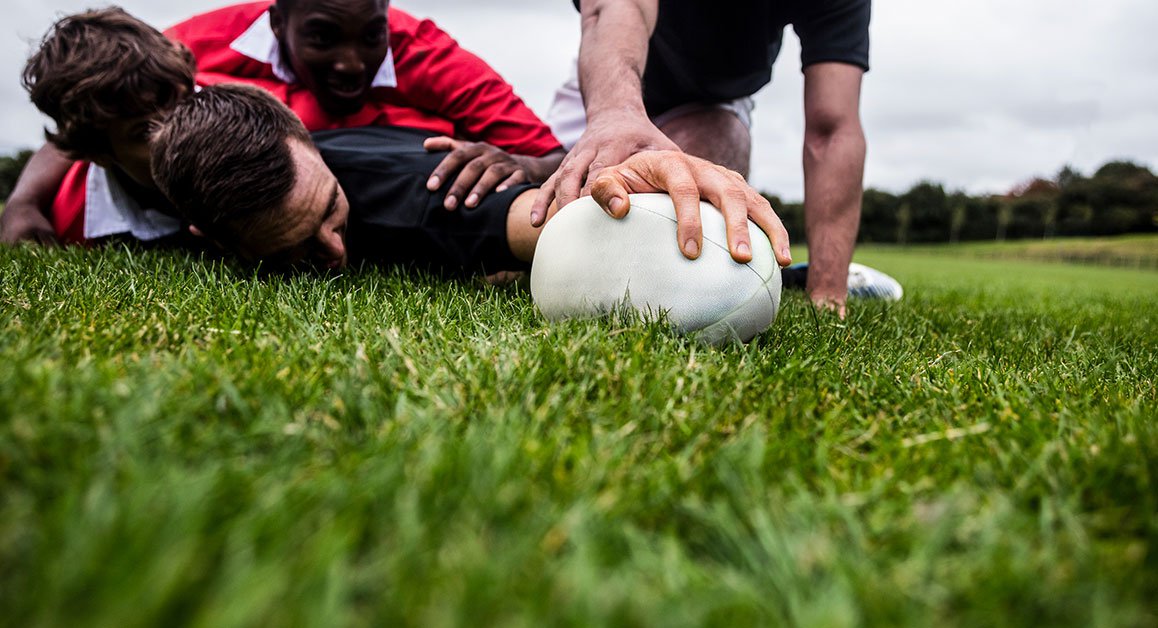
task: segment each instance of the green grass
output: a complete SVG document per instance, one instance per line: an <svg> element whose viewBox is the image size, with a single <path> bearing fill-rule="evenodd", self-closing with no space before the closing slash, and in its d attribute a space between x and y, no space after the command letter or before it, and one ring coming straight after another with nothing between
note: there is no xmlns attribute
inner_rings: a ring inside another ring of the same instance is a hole
<svg viewBox="0 0 1158 628"><path fill-rule="evenodd" d="M709 350L669 333L661 324L605 321L545 325L522 290L437 281L369 270L339 276L264 280L178 255L132 250L0 250L0 623L15 626L727 625L1149 626L1158 622L1158 356L1158 272L972 259L953 253L863 248L857 258L898 276L908 291L899 305L857 303L846 322L815 313L800 295L787 295L775 327L749 346Z"/></svg>
<svg viewBox="0 0 1158 628"><path fill-rule="evenodd" d="M921 246L921 250L943 254L948 251L971 257L998 259L1012 259L1051 262L1064 262L1152 269L1158 269L1158 234L1137 234L1109 237L1075 237L997 242L971 242L948 246Z"/></svg>

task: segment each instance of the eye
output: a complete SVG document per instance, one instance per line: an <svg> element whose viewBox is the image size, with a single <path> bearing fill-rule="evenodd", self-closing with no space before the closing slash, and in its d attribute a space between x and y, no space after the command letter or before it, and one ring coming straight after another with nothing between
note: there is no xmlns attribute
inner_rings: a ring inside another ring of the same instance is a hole
<svg viewBox="0 0 1158 628"><path fill-rule="evenodd" d="M129 140L135 142L147 142L149 138L151 128L149 123L143 123L134 126L130 130L128 137Z"/></svg>
<svg viewBox="0 0 1158 628"><path fill-rule="evenodd" d="M307 45L316 48L327 48L337 44L337 35L332 29L322 28L313 28L302 33L302 38Z"/></svg>
<svg viewBox="0 0 1158 628"><path fill-rule="evenodd" d="M366 45L374 47L382 45L386 39L386 35L385 28L379 27L367 29L363 37L363 40Z"/></svg>

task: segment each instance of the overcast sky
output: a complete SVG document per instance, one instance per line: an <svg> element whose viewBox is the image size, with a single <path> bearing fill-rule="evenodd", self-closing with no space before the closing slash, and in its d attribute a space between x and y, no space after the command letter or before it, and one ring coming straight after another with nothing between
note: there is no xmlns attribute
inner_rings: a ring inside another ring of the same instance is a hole
<svg viewBox="0 0 1158 628"><path fill-rule="evenodd" d="M1154 0L1107 0L1080 3L1074 0L883 0L873 3L871 69L864 82L862 110L869 145L866 185L900 192L922 178L974 193L1002 191L1031 176L1051 176L1067 163L1086 173L1111 158L1129 158L1154 168L1158 161L1158 3ZM578 17L568 0L394 0L397 7L431 19L498 69L535 110L544 117L555 88L567 77L578 46ZM797 40L789 28L772 83L756 97L752 184L788 199L801 199L802 81ZM57 16L107 3L77 0L6 0L0 45L0 154L40 144L45 119L29 104L18 80L29 50ZM220 0L124 0L120 6L161 28L201 11L229 4Z"/></svg>

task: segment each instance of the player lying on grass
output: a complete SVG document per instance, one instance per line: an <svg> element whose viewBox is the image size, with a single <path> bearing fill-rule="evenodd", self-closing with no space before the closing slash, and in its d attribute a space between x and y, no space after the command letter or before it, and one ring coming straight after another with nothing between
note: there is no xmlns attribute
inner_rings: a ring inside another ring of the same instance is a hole
<svg viewBox="0 0 1158 628"><path fill-rule="evenodd" d="M61 18L50 30L24 70L25 85L37 106L56 121L57 131L27 166L0 219L0 242L82 243L122 232L146 241L181 231L178 224L161 216L143 216L153 203L119 203L146 194L151 183L135 176L143 191L121 183L134 171L115 154L105 155L103 143L136 149L144 144L141 128L145 117L170 106L156 97L191 89L194 78L202 85L226 81L249 82L270 90L293 109L311 130L364 126L408 126L433 132L427 146L446 153L427 183L434 188L451 179L443 200L444 207L470 206L495 189L520 181L542 181L554 168L563 154L547 126L522 102L502 77L433 24L387 6L386 0L283 0L230 6L189 19L165 32L173 41L184 42L197 58L174 46L156 30L115 7ZM72 142L70 136L107 137L99 142ZM131 134L122 137L114 123L125 122Z"/></svg>
<svg viewBox="0 0 1158 628"><path fill-rule="evenodd" d="M217 85L185 98L157 126L151 144L152 176L193 229L247 260L277 266L304 264L336 269L352 261L412 265L452 274L469 274L528 269L540 230L530 226L529 213L535 194L534 185L519 184L484 198L476 207L448 213L441 208L441 190L429 191L426 178L443 157L422 148L428 134L414 130L371 128L324 131L310 136L298 118L265 91L241 85ZM644 153L601 176L595 190L606 197L666 189L688 181L710 191L709 199L732 211L746 212L745 205L759 206L755 213L777 251L788 249L788 235L765 199L720 167L680 153Z"/></svg>
<svg viewBox="0 0 1158 628"><path fill-rule="evenodd" d="M122 234L147 242L184 232L167 201L156 189L149 170L148 137L150 122L194 89L194 60L187 50L165 38L161 33L116 7L68 16L55 23L26 64L22 80L34 104L54 121L56 129L45 133L54 150L37 152L25 169L0 220L0 236L4 242L32 241L80 243Z"/></svg>

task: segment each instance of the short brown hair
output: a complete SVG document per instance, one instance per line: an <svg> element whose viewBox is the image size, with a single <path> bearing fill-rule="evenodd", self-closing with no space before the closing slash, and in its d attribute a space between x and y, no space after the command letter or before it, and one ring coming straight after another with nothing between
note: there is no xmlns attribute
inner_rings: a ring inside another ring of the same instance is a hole
<svg viewBox="0 0 1158 628"><path fill-rule="evenodd" d="M22 81L34 104L56 123L56 132L45 130L47 140L75 158L90 159L111 153L106 131L110 122L147 115L168 109L183 95L193 91L196 64L188 49L165 38L162 33L116 6L63 17L52 26L25 65Z"/></svg>
<svg viewBox="0 0 1158 628"><path fill-rule="evenodd" d="M276 210L290 194L296 182L295 165L291 155L289 139L313 146L308 131L294 113L263 89L241 84L221 84L207 87L180 102L156 127L150 142L151 170L157 185L184 218L204 232L230 246L242 235L276 218Z"/></svg>

